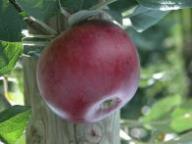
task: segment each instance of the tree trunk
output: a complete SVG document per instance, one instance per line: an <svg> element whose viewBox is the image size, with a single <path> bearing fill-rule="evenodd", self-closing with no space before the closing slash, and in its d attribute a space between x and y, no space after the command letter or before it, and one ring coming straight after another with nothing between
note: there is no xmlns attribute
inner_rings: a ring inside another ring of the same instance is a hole
<svg viewBox="0 0 192 144"><path fill-rule="evenodd" d="M32 117L29 125L27 129L27 144L120 144L119 131L119 111L115 113L109 117L101 121L96 123L82 124L74 124L66 121L60 118L53 113L46 105L42 99L40 95L37 87L36 78L36 66L38 58L24 56L23 59L24 74L25 88L25 101L26 105L30 105L32 109Z"/></svg>

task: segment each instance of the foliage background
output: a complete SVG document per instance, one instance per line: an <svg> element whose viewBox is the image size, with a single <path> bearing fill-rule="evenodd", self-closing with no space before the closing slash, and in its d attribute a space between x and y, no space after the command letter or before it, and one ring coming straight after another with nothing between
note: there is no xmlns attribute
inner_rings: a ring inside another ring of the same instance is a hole
<svg viewBox="0 0 192 144"><path fill-rule="evenodd" d="M132 0L128 1L120 0L109 5L108 11L116 20L122 24L137 46L140 57L141 65L141 76L139 88L135 96L121 111L121 132L122 143L139 144L150 143L173 144L177 143L186 144L192 142L192 99L191 85L192 41L192 10L185 7L192 6L190 2L183 0L183 5L176 5L186 9L175 11L168 11L175 9L176 4L167 7L157 0L155 4L150 0ZM19 18L27 15L31 15L43 21L47 21L50 16L57 14L58 8L54 1L40 1L34 0L29 2L26 0L20 0L19 3L24 9L26 13L22 12L18 14L11 4L6 4L4 0L0 2L0 40L3 40L0 44L0 134L0 140L12 144L18 143L21 144L25 143L23 130L24 130L30 116L30 109L22 106L13 106L15 105L24 105L23 94L23 80L22 61L18 61L16 65L14 59L18 59L23 50L21 44L21 30L27 27L25 23ZM75 1L65 0L61 4L70 12L75 12L81 9L86 9L96 4L97 0L91 1ZM19 121L21 125L16 125ZM24 50L25 54L29 52ZM167 11L159 11L163 9ZM173 0L171 2L177 2ZM130 21L132 24L130 27ZM19 25L18 27L13 25Z"/></svg>

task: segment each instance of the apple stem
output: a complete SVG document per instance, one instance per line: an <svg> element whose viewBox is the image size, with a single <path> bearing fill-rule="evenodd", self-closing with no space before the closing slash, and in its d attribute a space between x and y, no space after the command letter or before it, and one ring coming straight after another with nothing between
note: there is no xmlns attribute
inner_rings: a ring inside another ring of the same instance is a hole
<svg viewBox="0 0 192 144"><path fill-rule="evenodd" d="M108 5L118 0L105 0L107 1L103 1L94 6L89 9L92 10L99 10L104 8Z"/></svg>

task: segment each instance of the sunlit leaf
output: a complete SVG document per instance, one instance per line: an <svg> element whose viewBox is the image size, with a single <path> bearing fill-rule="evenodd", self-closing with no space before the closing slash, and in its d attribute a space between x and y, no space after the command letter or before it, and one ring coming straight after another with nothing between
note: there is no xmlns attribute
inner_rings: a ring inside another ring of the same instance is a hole
<svg viewBox="0 0 192 144"><path fill-rule="evenodd" d="M1 113L0 114L0 137L1 141L5 142L7 144L14 144L21 138L24 133L24 131L29 120L30 115L31 113L28 107L20 106L14 106L9 109L4 111Z"/></svg>
<svg viewBox="0 0 192 144"><path fill-rule="evenodd" d="M184 113L184 114L179 116L176 118L172 120L171 124L171 128L175 130L177 132L181 132L192 128L192 111L189 113Z"/></svg>
<svg viewBox="0 0 192 144"><path fill-rule="evenodd" d="M7 73L11 71L14 67L19 58L22 53L23 49L22 43L16 42L8 42L0 41L0 75L6 74Z"/></svg>
<svg viewBox="0 0 192 144"><path fill-rule="evenodd" d="M176 109L174 111L171 115L172 116L172 120L171 124L172 130L173 128L176 132L180 132L185 131L192 128L192 105L191 101L190 103L188 102L183 103L186 105L179 107ZM185 106L188 105L188 107Z"/></svg>
<svg viewBox="0 0 192 144"><path fill-rule="evenodd" d="M149 8L163 10L163 11L170 10L175 10L183 8L187 8L192 7L192 1L190 0L137 0L140 4L144 6Z"/></svg>
<svg viewBox="0 0 192 144"><path fill-rule="evenodd" d="M143 121L146 122L148 122L160 119L161 118L168 113L175 107L179 105L181 102L181 96L175 95L177 96L170 96L162 99L158 101L153 105L151 109L147 115L143 117Z"/></svg>

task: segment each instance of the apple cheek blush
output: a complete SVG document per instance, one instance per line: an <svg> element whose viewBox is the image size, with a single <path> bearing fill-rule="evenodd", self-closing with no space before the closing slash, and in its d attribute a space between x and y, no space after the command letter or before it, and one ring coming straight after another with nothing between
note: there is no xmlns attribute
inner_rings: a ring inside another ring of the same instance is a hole
<svg viewBox="0 0 192 144"><path fill-rule="evenodd" d="M110 22L102 20L88 20L80 23L72 27L53 40L47 48L43 52L39 60L37 74L38 87L43 98L51 109L58 115L63 118L76 123L81 122L95 122L101 120L122 107L133 97L138 86L139 74L139 58L135 46L128 36L126 32L114 24Z"/></svg>

